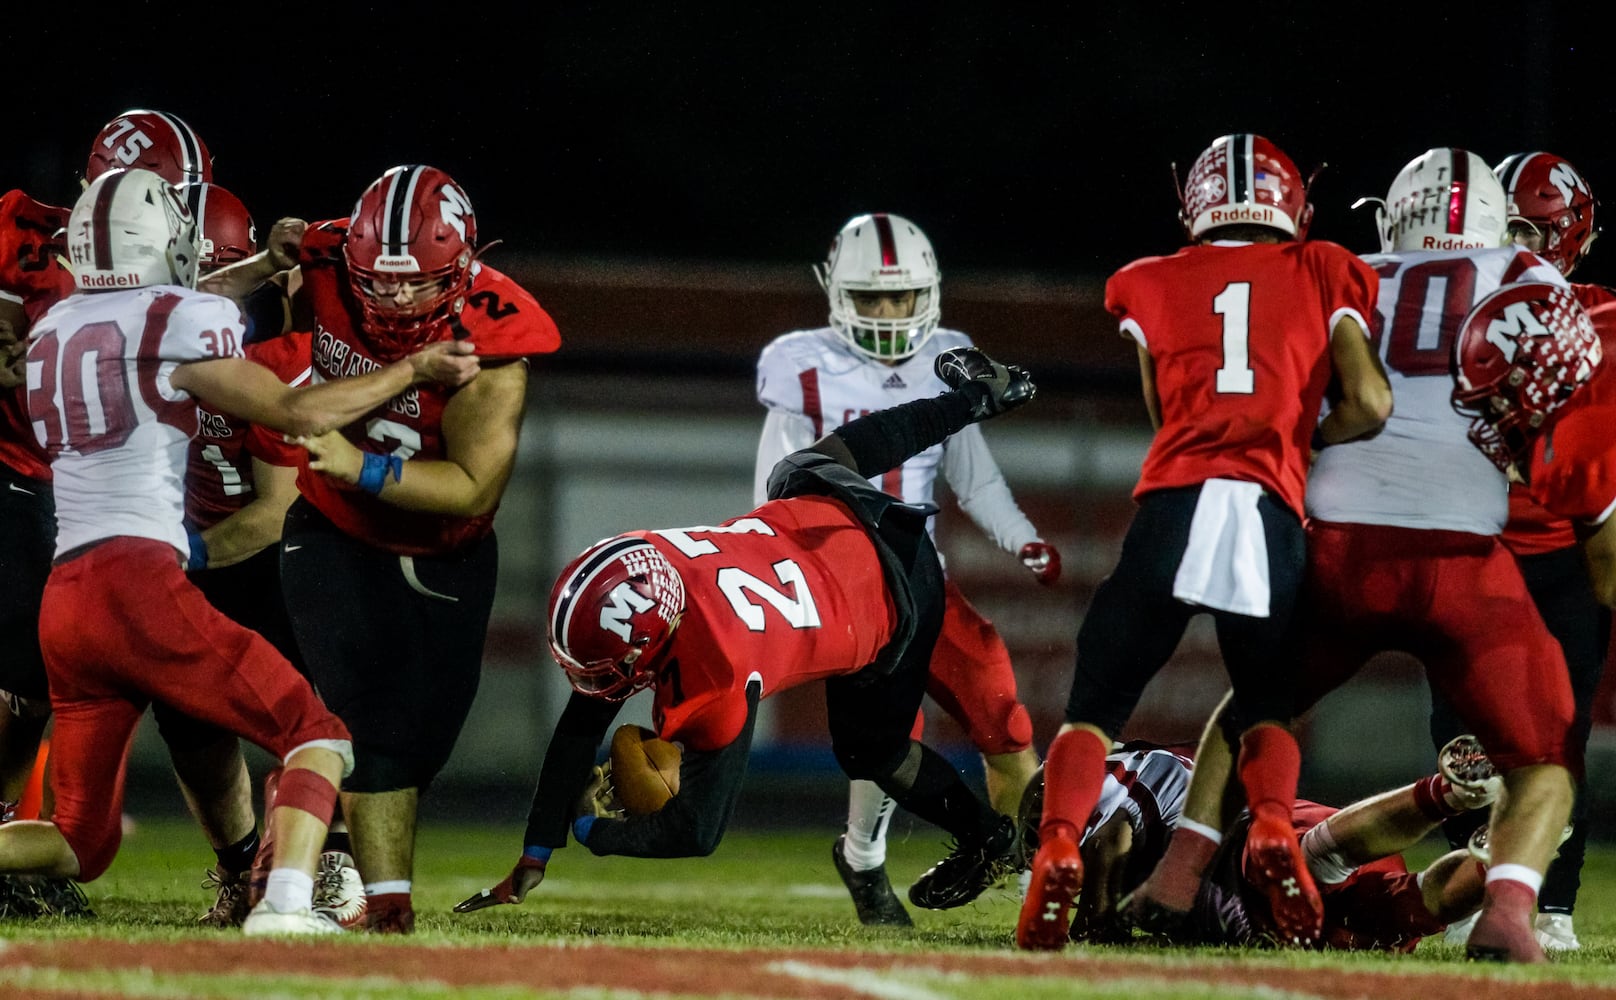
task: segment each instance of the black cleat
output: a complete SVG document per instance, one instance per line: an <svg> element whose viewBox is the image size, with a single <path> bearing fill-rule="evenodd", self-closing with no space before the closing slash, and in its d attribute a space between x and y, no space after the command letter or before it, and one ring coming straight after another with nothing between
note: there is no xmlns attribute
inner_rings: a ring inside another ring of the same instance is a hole
<svg viewBox="0 0 1616 1000"><path fill-rule="evenodd" d="M1016 822L1009 817L1000 817L999 822L986 840L971 844L961 843L947 856L919 877L909 890L909 901L914 905L929 909L946 909L960 906L972 901L1014 869L1021 857L1018 842Z"/></svg>
<svg viewBox="0 0 1616 1000"><path fill-rule="evenodd" d="M901 927L913 927L912 919L895 894L883 865L867 871L855 871L847 862L844 851L845 834L834 843L832 854L834 865L853 901L861 924L868 926Z"/></svg>

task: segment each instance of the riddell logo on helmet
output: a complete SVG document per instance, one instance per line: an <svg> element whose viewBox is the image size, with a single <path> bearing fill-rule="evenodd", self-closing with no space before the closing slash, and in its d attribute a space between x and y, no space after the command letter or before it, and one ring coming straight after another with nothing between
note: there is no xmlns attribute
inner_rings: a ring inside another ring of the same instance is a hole
<svg viewBox="0 0 1616 1000"><path fill-rule="evenodd" d="M79 275L78 279L80 287L89 288L111 288L138 287L141 283L141 278L137 273L115 274L101 274L85 273Z"/></svg>
<svg viewBox="0 0 1616 1000"><path fill-rule="evenodd" d="M1468 238L1461 236L1451 236L1443 237L1425 236L1422 240L1420 250L1448 250L1485 248L1488 244L1479 238Z"/></svg>
<svg viewBox="0 0 1616 1000"><path fill-rule="evenodd" d="M397 255L387 255L383 254L376 257L372 268L378 272L405 273L418 273L422 270L416 258L411 254Z"/></svg>
<svg viewBox="0 0 1616 1000"><path fill-rule="evenodd" d="M1216 226L1239 223L1271 224L1279 220L1279 214L1276 209L1268 206L1253 206L1244 205L1225 208L1214 208L1209 211L1210 226Z"/></svg>

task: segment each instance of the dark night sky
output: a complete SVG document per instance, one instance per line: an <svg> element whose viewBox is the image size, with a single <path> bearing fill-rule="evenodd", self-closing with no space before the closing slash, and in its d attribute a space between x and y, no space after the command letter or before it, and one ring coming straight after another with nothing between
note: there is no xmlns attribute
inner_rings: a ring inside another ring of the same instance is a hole
<svg viewBox="0 0 1616 1000"><path fill-rule="evenodd" d="M449 170L471 194L485 238L503 238L514 253L804 262L817 259L844 218L866 209L905 213L928 230L948 271L1009 270L1100 277L1138 255L1170 250L1180 242L1168 164L1186 165L1217 134L1258 131L1282 145L1305 171L1324 160L1314 233L1362 252L1375 249L1371 215L1347 210L1358 195L1381 195L1402 164L1432 145L1467 145L1492 163L1521 148L1547 148L1570 158L1599 190L1616 191L1609 56L1588 46L1594 31L1569 3L1339 5L1327 14L1295 14L1296 5L1120 4L1094 12L1018 13L1013 5L947 2L922 5L535 4L516 14L491 5L281 5L226 31L222 16L181 18L179 5L130 3L112 20L75 6L53 26L29 27L7 14L15 126L0 164L0 189L21 186L43 200L69 203L96 129L126 107L155 106L184 116L212 147L217 181L244 198L263 228L277 215L344 216L366 183L395 162L426 161ZM1616 281L1616 248L1592 257L1582 279ZM18 38L36 43L33 61L19 70Z"/></svg>

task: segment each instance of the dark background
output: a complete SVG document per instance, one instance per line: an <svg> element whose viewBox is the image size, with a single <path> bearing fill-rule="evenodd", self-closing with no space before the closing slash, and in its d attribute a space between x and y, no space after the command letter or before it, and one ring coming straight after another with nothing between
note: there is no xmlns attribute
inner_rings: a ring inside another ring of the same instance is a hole
<svg viewBox="0 0 1616 1000"><path fill-rule="evenodd" d="M1135 257L1180 244L1169 164L1185 168L1214 136L1254 130L1278 142L1306 172L1322 161L1314 233L1362 252L1376 250L1371 213L1348 210L1358 196L1383 194L1399 167L1430 146L1463 145L1495 163L1510 152L1543 147L1571 159L1599 191L1616 184L1611 134L1611 45L1592 46L1595 5L1543 3L1289 5L1123 4L1047 12L1005 3L923 4L532 4L124 5L109 13L78 5L4 17L12 125L0 161L0 190L19 185L45 202L70 203L94 132L127 107L155 107L182 115L211 147L217 181L246 200L263 233L277 215L343 216L369 181L393 164L423 160L448 170L472 196L484 238L507 241L499 254L805 263L819 259L842 220L868 209L907 214L930 233L947 274L1006 270L1092 281ZM1616 249L1592 257L1581 280L1616 280Z"/></svg>

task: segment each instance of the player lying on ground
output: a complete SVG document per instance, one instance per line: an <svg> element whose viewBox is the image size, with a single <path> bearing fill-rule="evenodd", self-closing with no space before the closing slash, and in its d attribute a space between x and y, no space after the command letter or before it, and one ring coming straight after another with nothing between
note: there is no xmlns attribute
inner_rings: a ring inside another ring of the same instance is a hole
<svg viewBox="0 0 1616 1000"><path fill-rule="evenodd" d="M1308 867L1324 901L1324 926L1318 945L1336 949L1410 951L1422 936L1440 933L1447 924L1477 911L1483 899L1485 867L1463 849L1447 853L1416 874L1409 871L1401 855L1454 815L1489 806L1503 785L1473 736L1461 736L1447 745L1439 756L1439 772L1410 785L1362 799L1341 810L1298 798L1293 821ZM1131 940L1131 932L1117 914L1118 901L1153 869L1182 810L1192 768L1188 747L1134 742L1120 747L1107 757L1109 771L1099 803L1090 816L1080 844L1086 878L1072 914L1070 936L1073 941L1116 943ZM1266 897L1243 873L1241 860L1251 821L1250 811L1241 811L1201 883L1190 917L1163 936L1171 943L1238 946L1281 943ZM1035 779L1023 810L1023 837L1035 840L1042 774Z"/></svg>
<svg viewBox="0 0 1616 1000"><path fill-rule="evenodd" d="M565 844L569 823L575 838L595 853L665 858L711 854L723 834L742 786L759 700L791 686L824 679L832 747L849 778L872 780L904 808L952 833L959 845L911 887L910 901L929 909L963 905L1009 871L1016 852L1015 822L994 812L938 753L910 738L943 614L944 577L925 525L936 507L906 504L869 484L870 478L963 428L1030 400L1036 390L1026 373L992 361L972 348L940 355L937 370L952 391L869 414L780 461L771 478L769 503L715 527L629 532L593 545L564 570L549 600L550 646L575 688L549 744L528 822L523 856L505 881L458 904L459 913L523 899L543 878L552 850ZM653 721L660 737L685 745L679 793L657 812L612 819L576 809L603 737L627 695L649 687L654 693Z"/></svg>

